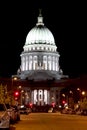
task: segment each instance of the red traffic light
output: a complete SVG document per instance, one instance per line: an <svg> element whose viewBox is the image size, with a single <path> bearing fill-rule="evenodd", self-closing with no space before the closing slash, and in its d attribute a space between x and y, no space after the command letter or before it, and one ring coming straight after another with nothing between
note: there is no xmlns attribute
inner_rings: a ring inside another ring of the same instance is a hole
<svg viewBox="0 0 87 130"><path fill-rule="evenodd" d="M20 95L19 91L15 91L14 94L14 99L17 100L19 99Z"/></svg>
<svg viewBox="0 0 87 130"><path fill-rule="evenodd" d="M55 104L56 103L52 102L52 107L55 107Z"/></svg>
<svg viewBox="0 0 87 130"><path fill-rule="evenodd" d="M19 92L17 91L13 94L15 94L15 96L19 96Z"/></svg>
<svg viewBox="0 0 87 130"><path fill-rule="evenodd" d="M64 100L61 102L64 104L67 102Z"/></svg>
<svg viewBox="0 0 87 130"><path fill-rule="evenodd" d="M33 105L33 104L31 102L29 105L31 109Z"/></svg>
<svg viewBox="0 0 87 130"><path fill-rule="evenodd" d="M13 98L17 101L18 99L18 97Z"/></svg>

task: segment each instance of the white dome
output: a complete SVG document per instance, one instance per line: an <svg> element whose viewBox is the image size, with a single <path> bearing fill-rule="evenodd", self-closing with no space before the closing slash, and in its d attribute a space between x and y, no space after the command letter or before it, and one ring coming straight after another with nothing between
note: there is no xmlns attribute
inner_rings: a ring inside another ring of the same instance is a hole
<svg viewBox="0 0 87 130"><path fill-rule="evenodd" d="M39 14L38 21L35 27L29 31L28 36L27 34L25 45L34 44L46 44L55 45L55 42L54 37L50 30L46 27L44 25L43 21L43 17L40 15Z"/></svg>

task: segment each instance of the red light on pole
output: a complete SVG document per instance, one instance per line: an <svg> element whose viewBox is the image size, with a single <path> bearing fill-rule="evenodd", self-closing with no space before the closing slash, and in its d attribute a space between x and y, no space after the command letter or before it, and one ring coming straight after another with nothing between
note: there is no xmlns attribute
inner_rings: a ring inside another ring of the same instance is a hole
<svg viewBox="0 0 87 130"><path fill-rule="evenodd" d="M19 96L19 92L17 90L15 93L15 96Z"/></svg>
<svg viewBox="0 0 87 130"><path fill-rule="evenodd" d="M56 103L52 102L52 107L55 107L55 104Z"/></svg>
<svg viewBox="0 0 87 130"><path fill-rule="evenodd" d="M17 101L18 99L18 97L13 98Z"/></svg>
<svg viewBox="0 0 87 130"><path fill-rule="evenodd" d="M14 99L17 100L19 99L20 95L19 91L15 91L14 94Z"/></svg>
<svg viewBox="0 0 87 130"><path fill-rule="evenodd" d="M64 100L61 102L64 104L67 102Z"/></svg>
<svg viewBox="0 0 87 130"><path fill-rule="evenodd" d="M33 105L33 104L31 102L29 105L31 109Z"/></svg>

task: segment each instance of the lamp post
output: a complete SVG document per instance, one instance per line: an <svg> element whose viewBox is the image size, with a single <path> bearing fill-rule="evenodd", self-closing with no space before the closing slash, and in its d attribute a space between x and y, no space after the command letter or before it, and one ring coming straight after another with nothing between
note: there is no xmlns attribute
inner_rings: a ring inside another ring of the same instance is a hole
<svg viewBox="0 0 87 130"><path fill-rule="evenodd" d="M11 106L13 103L13 98L14 86L14 81L17 81L18 79L15 75L13 78L12 76L11 83Z"/></svg>
<svg viewBox="0 0 87 130"><path fill-rule="evenodd" d="M23 96L24 90L23 90L21 85L17 87L19 88L18 89L20 93L20 104L22 107L23 103Z"/></svg>
<svg viewBox="0 0 87 130"><path fill-rule="evenodd" d="M81 92L82 98L82 102L84 100L85 96L85 91L83 91Z"/></svg>

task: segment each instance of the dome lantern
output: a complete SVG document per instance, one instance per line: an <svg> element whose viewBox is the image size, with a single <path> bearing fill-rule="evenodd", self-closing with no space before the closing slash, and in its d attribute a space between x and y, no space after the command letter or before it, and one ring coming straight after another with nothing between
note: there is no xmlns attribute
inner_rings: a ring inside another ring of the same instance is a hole
<svg viewBox="0 0 87 130"><path fill-rule="evenodd" d="M43 20L42 13L41 15L41 10L39 10L39 15L37 20L38 20L36 25L38 26L39 25L44 25Z"/></svg>

